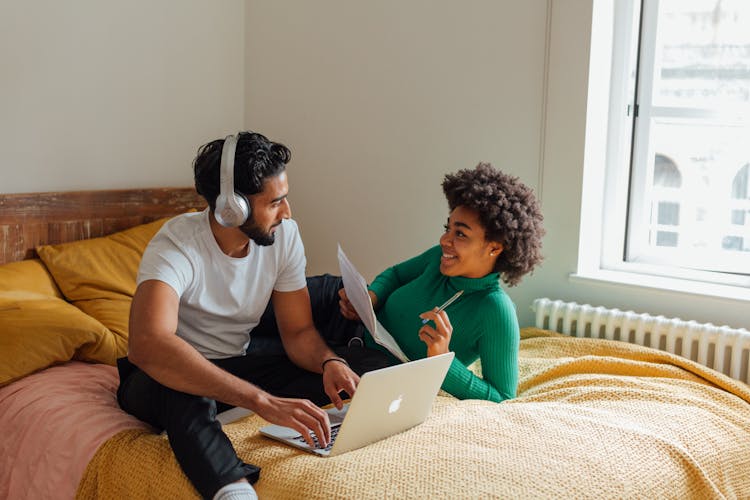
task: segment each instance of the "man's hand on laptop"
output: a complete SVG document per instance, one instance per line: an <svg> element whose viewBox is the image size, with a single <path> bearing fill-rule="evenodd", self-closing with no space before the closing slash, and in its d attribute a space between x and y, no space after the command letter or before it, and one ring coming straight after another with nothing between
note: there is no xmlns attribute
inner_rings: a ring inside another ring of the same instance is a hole
<svg viewBox="0 0 750 500"><path fill-rule="evenodd" d="M265 393L258 401L252 410L267 421L274 424L291 428L299 432L311 448L318 447L309 432L314 433L318 439L318 444L324 448L329 444L331 437L330 421L326 412L308 400L304 399L282 398Z"/></svg>
<svg viewBox="0 0 750 500"><path fill-rule="evenodd" d="M323 365L323 381L324 389L331 401L338 410L343 409L343 401L339 393L344 391L352 398L361 377L351 370L346 362L343 358L334 357L326 360Z"/></svg>

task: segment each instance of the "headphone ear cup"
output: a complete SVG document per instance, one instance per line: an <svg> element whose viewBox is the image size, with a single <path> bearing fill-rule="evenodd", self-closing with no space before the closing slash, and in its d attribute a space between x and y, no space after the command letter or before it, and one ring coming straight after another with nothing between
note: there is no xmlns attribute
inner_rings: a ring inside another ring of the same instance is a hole
<svg viewBox="0 0 750 500"><path fill-rule="evenodd" d="M214 215L217 221L222 225L226 227L237 227L243 224L248 218L250 214L250 206L246 197L236 191L234 187L234 163L237 141L237 137L233 135L225 137L220 164L220 193L216 200Z"/></svg>
<svg viewBox="0 0 750 500"><path fill-rule="evenodd" d="M237 206L243 217L242 221L239 225L243 224L251 217L252 211L249 201L245 195L235 190L234 194L235 202Z"/></svg>
<svg viewBox="0 0 750 500"><path fill-rule="evenodd" d="M237 227L242 225L249 218L250 212L250 207L246 198L240 194L232 193L231 197L227 198L221 193L217 199L215 212L214 214L216 219L222 226L229 227Z"/></svg>

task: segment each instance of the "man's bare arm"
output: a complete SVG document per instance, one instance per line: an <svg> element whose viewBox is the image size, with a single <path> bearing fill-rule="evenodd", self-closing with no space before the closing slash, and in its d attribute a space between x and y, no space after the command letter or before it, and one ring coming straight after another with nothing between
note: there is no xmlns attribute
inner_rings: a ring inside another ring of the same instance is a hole
<svg viewBox="0 0 750 500"><path fill-rule="evenodd" d="M337 358L335 353L327 346L315 327L313 322L308 289L306 288L291 292L284 292L274 291L272 297L275 316L285 350L292 361L299 366L315 373L323 373L324 390L336 407L340 409L343 404L338 392L345 391L352 397L359 382L359 376L350 369L347 364L336 361L326 363L325 370L322 363L329 358Z"/></svg>
<svg viewBox="0 0 750 500"><path fill-rule="evenodd" d="M131 307L129 333L129 359L151 377L166 386L178 391L210 398L218 401L252 410L270 422L294 428L314 445L307 431L312 430L318 436L323 436L326 443L330 434L330 427L327 414L307 400L280 398L270 395L256 386L217 367L176 334L179 300L173 289L162 281L148 280L138 286Z"/></svg>

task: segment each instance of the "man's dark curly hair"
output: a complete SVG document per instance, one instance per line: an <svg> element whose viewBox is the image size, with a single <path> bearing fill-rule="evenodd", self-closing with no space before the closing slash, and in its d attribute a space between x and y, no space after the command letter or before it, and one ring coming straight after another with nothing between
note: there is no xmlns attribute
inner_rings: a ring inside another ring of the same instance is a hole
<svg viewBox="0 0 750 500"><path fill-rule="evenodd" d="M494 271L500 273L503 281L510 286L516 286L525 274L529 273L544 259L541 253L542 239L545 233L541 210L532 190L520 182L518 178L507 175L496 169L490 163L479 163L475 169L465 169L445 176L442 186L451 211L460 206L475 210L486 233L484 239L502 243L503 249L496 262Z"/></svg>
<svg viewBox="0 0 750 500"><path fill-rule="evenodd" d="M277 176L283 172L291 157L291 151L282 144L273 142L263 135L258 133L247 131L238 134L234 165L234 178L235 190L245 195L252 195L262 192L264 181L268 178ZM224 139L217 139L201 146L193 163L195 186L197 192L205 198L212 210L215 210L215 203L220 191L220 163Z"/></svg>

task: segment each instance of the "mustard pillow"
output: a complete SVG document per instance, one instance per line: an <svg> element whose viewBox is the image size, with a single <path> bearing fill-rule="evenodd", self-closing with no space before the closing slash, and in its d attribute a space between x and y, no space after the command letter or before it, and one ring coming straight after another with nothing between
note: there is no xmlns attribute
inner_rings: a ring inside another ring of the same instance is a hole
<svg viewBox="0 0 750 500"><path fill-rule="evenodd" d="M130 307L132 300L129 296L111 299L97 299L81 301L76 301L75 306L88 315L95 318L109 329L116 336L117 340L118 349L124 357L127 350L128 328Z"/></svg>
<svg viewBox="0 0 750 500"><path fill-rule="evenodd" d="M37 252L66 298L70 301L110 298L133 297L136 277L142 254L150 240L168 218L164 218L153 222L141 225L107 236L54 245L43 245L36 248Z"/></svg>
<svg viewBox="0 0 750 500"><path fill-rule="evenodd" d="M59 298L31 292L17 291L0 292L0 387L26 375L58 363L62 363L73 359L114 365L117 357L122 355L122 350L118 346L117 337L98 321L84 313L72 305Z"/></svg>
<svg viewBox="0 0 750 500"><path fill-rule="evenodd" d="M45 295L63 297L60 291L57 287L51 275L40 259L31 259L22 261L9 263L0 266L0 291L20 290L25 291L34 292Z"/></svg>
<svg viewBox="0 0 750 500"><path fill-rule="evenodd" d="M37 252L56 282L66 299L96 319L122 339L127 340L127 328L130 303L136 287L136 277L142 254L151 239L169 218L167 217L107 236L54 245L37 246Z"/></svg>

